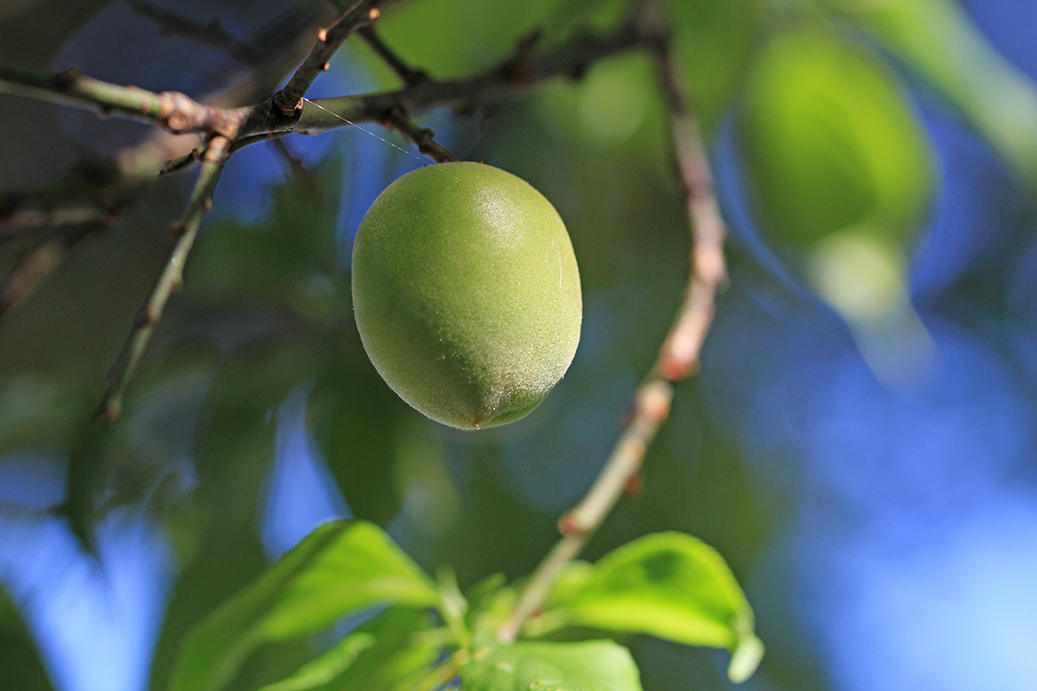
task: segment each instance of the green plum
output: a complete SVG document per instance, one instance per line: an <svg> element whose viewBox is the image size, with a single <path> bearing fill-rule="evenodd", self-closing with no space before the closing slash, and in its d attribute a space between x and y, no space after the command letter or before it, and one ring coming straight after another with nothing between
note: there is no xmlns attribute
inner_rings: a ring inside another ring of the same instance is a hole
<svg viewBox="0 0 1037 691"><path fill-rule="evenodd" d="M568 369L578 345L582 316L582 299L577 263L567 231L553 205L527 182L505 171L477 162L436 164L412 172L395 181L375 201L359 228L352 255L352 289L356 323L365 349L382 378L408 404L439 423L463 429L479 429L508 423L523 417L539 405Z"/></svg>

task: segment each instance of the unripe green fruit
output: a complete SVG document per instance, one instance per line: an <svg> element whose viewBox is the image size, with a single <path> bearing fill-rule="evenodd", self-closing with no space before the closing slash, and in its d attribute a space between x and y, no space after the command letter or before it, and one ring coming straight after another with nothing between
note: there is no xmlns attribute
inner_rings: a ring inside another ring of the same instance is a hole
<svg viewBox="0 0 1037 691"><path fill-rule="evenodd" d="M483 164L467 162L434 165L417 170L392 183L375 201L359 228L353 251L352 286L356 322L365 349L382 377L407 403L434 420L463 429L484 428L517 420L532 411L565 373L575 353L580 335L582 301L577 264L566 229L552 205L528 183L509 173Z"/></svg>

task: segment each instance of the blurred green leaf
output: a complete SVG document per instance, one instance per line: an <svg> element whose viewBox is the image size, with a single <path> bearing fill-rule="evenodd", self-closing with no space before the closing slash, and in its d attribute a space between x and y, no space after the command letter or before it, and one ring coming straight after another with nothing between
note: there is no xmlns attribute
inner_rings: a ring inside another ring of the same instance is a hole
<svg viewBox="0 0 1037 691"><path fill-rule="evenodd" d="M457 492L445 461L442 445L436 426L403 402L385 383L373 368L354 330L334 352L311 397L308 418L310 429L354 516L384 526L395 520L406 500L410 518L421 533L432 538L443 532L456 520L459 509Z"/></svg>
<svg viewBox="0 0 1037 691"><path fill-rule="evenodd" d="M34 373L5 377L0 386L0 453L31 448L59 449L68 446L76 435L82 421L89 417L92 406L97 405L92 392L84 391L78 381L66 376L46 376Z"/></svg>
<svg viewBox="0 0 1037 691"><path fill-rule="evenodd" d="M338 521L320 527L252 584L196 626L184 645L171 685L174 691L201 691L221 688L233 675L248 653L264 642L282 640L319 632L352 611L381 602L389 602L419 607L432 606L438 602L438 595L428 577L377 527L364 522Z"/></svg>
<svg viewBox="0 0 1037 691"><path fill-rule="evenodd" d="M665 4L673 33L674 61L673 67L687 98L692 100L706 129L710 130L728 106L735 91L744 79L744 71L756 43L760 8L759 0L729 0L725 2L710 0L668 0Z"/></svg>
<svg viewBox="0 0 1037 691"><path fill-rule="evenodd" d="M593 564L583 561L577 560L568 563L559 575L553 586L548 600L545 604L545 608L550 608L555 606L562 605L577 596L585 589L595 573L595 568Z"/></svg>
<svg viewBox="0 0 1037 691"><path fill-rule="evenodd" d="M167 526L178 548L182 568L168 609L152 667L152 688L166 688L187 633L204 617L262 573L269 566L256 532L257 514L275 452L276 411L291 391L314 376L320 369L326 354L312 345L276 334L256 339L223 358L206 398L193 440L199 484L190 501L167 518ZM254 662L240 676L252 682L241 687L252 691L259 686L284 677L297 663L285 662L286 651L281 647L276 655L264 656L261 664Z"/></svg>
<svg viewBox="0 0 1037 691"><path fill-rule="evenodd" d="M581 567L577 579L570 579L566 601L553 597L558 603L556 610L545 612L545 618L561 617L569 623L615 631L644 633L689 645L723 647L733 650L734 656L729 672L733 680L741 681L752 673L762 654L762 646L753 633L753 614L745 597L726 564L717 552L697 539L680 533L668 532L645 536L616 549L597 562L589 574Z"/></svg>
<svg viewBox="0 0 1037 691"><path fill-rule="evenodd" d="M647 139L635 137L649 129L646 124L661 121L662 110L656 86L656 66L650 55L631 53L618 56L593 66L580 81L557 81L546 85L537 92L536 101L541 116L554 133L571 143L590 149L613 151L618 147L629 142L643 148Z"/></svg>
<svg viewBox="0 0 1037 691"><path fill-rule="evenodd" d="M436 660L440 652L439 645L418 635L428 627L427 615L419 611L402 609L393 609L359 629L360 633L373 635L375 642L371 647L365 649L347 669L328 684L322 691L413 691L419 679Z"/></svg>
<svg viewBox="0 0 1037 691"><path fill-rule="evenodd" d="M832 232L852 226L865 226L898 245L917 223L930 202L933 170L926 139L892 74L869 50L829 30L816 27L775 34L758 56L747 83L741 125L753 186L761 205L765 232L777 242L808 245Z"/></svg>
<svg viewBox="0 0 1037 691"><path fill-rule="evenodd" d="M638 671L627 649L611 641L587 641L576 643L556 643L526 642L476 651L471 662L465 665L462 672L463 688L470 691L641 691Z"/></svg>
<svg viewBox="0 0 1037 691"><path fill-rule="evenodd" d="M348 371L346 367L337 366L334 372L321 378L310 399L309 419L311 431L354 516L386 526L397 516L403 501L397 477L394 440L398 417L407 407L385 384L369 364L365 367L360 371Z"/></svg>
<svg viewBox="0 0 1037 691"><path fill-rule="evenodd" d="M826 0L836 11L854 20L884 43L911 68L937 88L956 106L1031 185L1037 185L1037 90L1030 79L1000 56L970 21L958 3L950 0L902 0L877 2L873 0Z"/></svg>
<svg viewBox="0 0 1037 691"><path fill-rule="evenodd" d="M387 42L396 49L405 62L438 78L454 77L489 68L512 54L518 42L540 26L551 11L559 4L559 0L531 0L522 3L502 2L486 2L482 0L426 0L422 2L406 3L389 7L378 23L379 32Z"/></svg>
<svg viewBox="0 0 1037 691"><path fill-rule="evenodd" d="M506 576L499 572L490 575L477 582L466 591L465 596L468 603L468 609L465 615L465 625L468 630L476 634L483 633L489 634L493 629L484 625L485 615L490 604L507 582Z"/></svg>
<svg viewBox="0 0 1037 691"><path fill-rule="evenodd" d="M18 609L5 590L0 587L0 677L3 681L4 688L16 689L20 691L51 691L52 685L44 668L35 642L25 627Z"/></svg>
<svg viewBox="0 0 1037 691"><path fill-rule="evenodd" d="M294 674L285 680L264 686L260 691L305 691L324 685L343 673L357 658L360 654L375 644L376 640L375 636L368 632L356 632L345 637L324 653L302 667Z"/></svg>
<svg viewBox="0 0 1037 691"><path fill-rule="evenodd" d="M343 162L336 149L311 168L304 168L288 180L271 186L272 210L267 221L251 227L229 219L217 224L200 237L197 248L186 271L185 283L195 289L228 292L244 292L287 303L305 316L315 319L338 318L343 309L338 296L345 292L336 282L338 274L335 230L342 190Z"/></svg>

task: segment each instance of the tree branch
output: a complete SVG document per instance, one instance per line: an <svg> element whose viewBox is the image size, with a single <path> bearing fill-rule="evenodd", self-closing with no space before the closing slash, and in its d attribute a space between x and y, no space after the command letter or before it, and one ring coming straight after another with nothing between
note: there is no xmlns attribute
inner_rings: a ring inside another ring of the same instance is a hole
<svg viewBox="0 0 1037 691"><path fill-rule="evenodd" d="M95 218L75 223L73 227L65 228L53 233L26 251L0 284L0 315L20 307L55 270L59 267L73 247L95 231L108 228L115 216L108 218Z"/></svg>
<svg viewBox="0 0 1037 691"><path fill-rule="evenodd" d="M127 386L138 366L171 294L181 289L183 268L198 232L203 217L212 208L212 196L228 155L230 141L225 137L217 136L210 141L203 156L201 171L181 221L173 224L171 229L179 238L157 281L137 317L135 323L119 357L110 372L108 385L96 417L114 423L121 418L123 397Z"/></svg>
<svg viewBox="0 0 1037 691"><path fill-rule="evenodd" d="M460 112L472 112L481 106L522 95L541 82L560 76L578 79L597 61L647 43L648 37L642 34L634 23L628 23L609 36L581 36L552 51L530 56L528 46L521 46L516 55L484 73L467 78L442 81L431 80L421 81L392 92L322 99L304 102L302 111L292 128L296 132L314 133L361 122L381 121L394 108L402 108L406 113L415 114L437 108L449 107ZM246 130L248 134L260 134L265 123L256 122Z"/></svg>
<svg viewBox="0 0 1037 691"><path fill-rule="evenodd" d="M290 116L302 107L303 98L315 79L328 68L330 59L346 39L357 29L376 20L380 14L380 7L386 0L360 0L352 9L344 13L330 26L318 32L318 41L308 56L283 89L276 94L273 102L277 109L286 116Z"/></svg>
<svg viewBox="0 0 1037 691"><path fill-rule="evenodd" d="M455 162L459 160L443 146L434 141L434 132L427 128L422 128L412 121L401 108L394 108L389 111L383 124L387 127L396 131L407 140L416 145L421 153L426 155L441 163L446 162Z"/></svg>
<svg viewBox="0 0 1037 691"><path fill-rule="evenodd" d="M17 209L8 214L0 214L0 241L6 238L19 235L23 231L38 228L77 225L95 221L100 221L110 224L115 216L110 210L93 206L72 206L64 208L35 208Z"/></svg>
<svg viewBox="0 0 1037 691"><path fill-rule="evenodd" d="M358 122L378 122L397 131L438 162L457 159L433 139L433 133L416 125L408 114L445 106L469 113L487 104L521 95L538 83L559 76L578 78L596 61L645 43L647 38L632 21L606 37L579 37L552 51L534 55L535 36L521 43L515 55L491 70L471 78L446 81L414 78L400 90L385 93L308 101L303 94L341 43L355 30L374 21L384 0L361 0L328 29L320 31L320 41L286 87L267 100L252 106L225 108L202 104L178 92L155 93L134 87L123 87L87 77L72 69L55 75L0 66L0 93L16 93L63 103L71 101L93 107L104 113L117 113L157 124L173 134L198 133L208 137L201 174L183 220L176 227L182 230L180 239L148 299L113 370L98 415L113 420L120 416L123 392L135 370L170 294L179 287L181 267L193 242L226 158L242 146L294 132L315 133ZM126 165L144 186L140 165L148 164L164 173L182 170L199 158L198 150L181 154L163 166L147 156L132 158ZM406 69L398 59L397 69Z"/></svg>
<svg viewBox="0 0 1037 691"><path fill-rule="evenodd" d="M525 620L541 608L563 568L578 555L600 526L623 492L639 474L646 450L669 413L675 383L697 371L700 352L714 315L714 298L726 280L723 246L725 228L714 192L712 178L699 125L681 95L672 74L667 50L664 45L659 52L663 89L670 102L671 126L682 194L686 204L692 241L690 278L683 304L649 375L635 394L633 412L602 471L582 501L559 521L561 539L539 565L524 590L516 607L496 634L502 642L514 642Z"/></svg>
<svg viewBox="0 0 1037 691"><path fill-rule="evenodd" d="M412 86L416 83L430 79L428 74L420 70L413 69L402 60L388 45L383 42L371 25L366 25L359 28L357 32L380 58L392 69L401 80L405 86Z"/></svg>
<svg viewBox="0 0 1037 691"><path fill-rule="evenodd" d="M0 93L14 93L62 103L74 102L90 106L104 113L116 113L154 123L175 134L193 133L224 136L236 142L231 152L246 144L293 132L313 134L360 122L387 122L420 146L428 139L422 130L401 121L398 113L414 114L441 107L451 107L460 112L471 112L484 105L522 95L541 82L560 76L579 78L594 62L646 43L646 37L630 22L606 37L581 36L555 50L538 55L530 55L532 40L519 47L516 55L484 73L470 78L443 81L417 80L397 91L308 101L299 96L302 108L286 115L276 106L289 87L263 102L247 107L223 108L200 103L178 92L153 93L136 87L121 86L83 76L75 69L55 74L42 73L0 66ZM166 165L165 172L181 169L194 161L189 154ZM362 7L372 8L385 0L365 0L343 17L353 16ZM428 144L432 157L444 154ZM350 26L343 18L336 26Z"/></svg>
<svg viewBox="0 0 1037 691"><path fill-rule="evenodd" d="M162 36L179 35L223 52L243 64L252 65L261 63L265 52L261 45L255 45L250 42L237 39L219 20L214 19L206 23L197 22L189 17L143 0L127 0L127 4L135 13L152 20L158 25Z"/></svg>
<svg viewBox="0 0 1037 691"><path fill-rule="evenodd" d="M194 163L200 161L204 152L204 147L196 147L184 155L166 162L162 169L158 173L159 176L169 175L185 169Z"/></svg>
<svg viewBox="0 0 1037 691"><path fill-rule="evenodd" d="M75 102L93 107L103 114L115 113L153 123L174 134L197 133L227 133L236 128L248 109L225 109L202 104L179 92L156 93L131 86L121 86L84 76L74 67L59 73L45 73L0 66L0 92L28 96L61 103Z"/></svg>

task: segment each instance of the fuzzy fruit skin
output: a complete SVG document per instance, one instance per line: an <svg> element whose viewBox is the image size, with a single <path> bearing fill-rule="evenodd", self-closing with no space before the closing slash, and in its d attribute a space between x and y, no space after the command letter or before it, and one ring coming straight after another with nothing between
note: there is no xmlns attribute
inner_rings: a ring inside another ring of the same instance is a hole
<svg viewBox="0 0 1037 691"><path fill-rule="evenodd" d="M475 162L435 164L409 173L390 185L376 200L361 224L353 249L352 286L356 323L366 352L387 384L406 402L433 420L462 429L485 428L517 420L536 408L564 374L576 354L582 317L582 298L576 260L567 231L553 206L529 184L508 172Z"/></svg>

